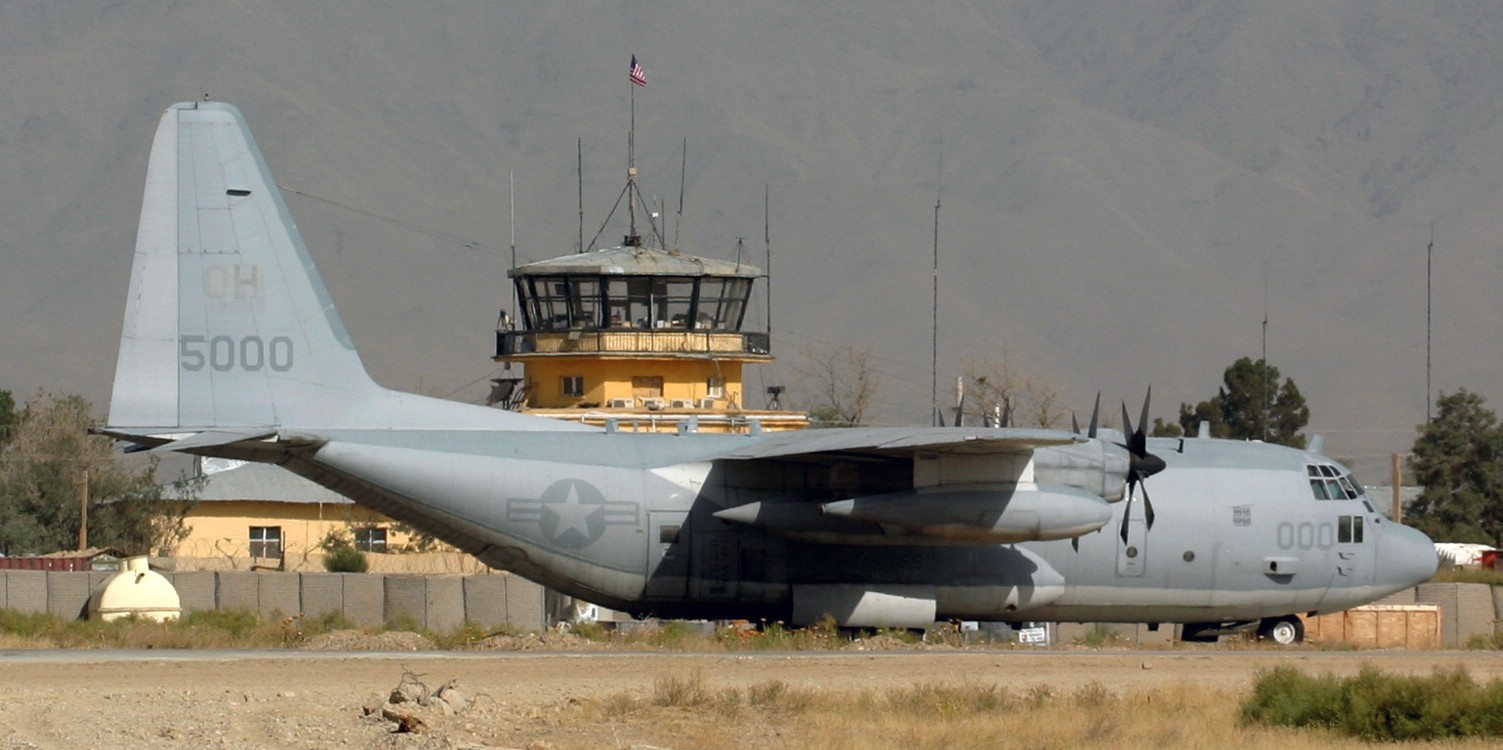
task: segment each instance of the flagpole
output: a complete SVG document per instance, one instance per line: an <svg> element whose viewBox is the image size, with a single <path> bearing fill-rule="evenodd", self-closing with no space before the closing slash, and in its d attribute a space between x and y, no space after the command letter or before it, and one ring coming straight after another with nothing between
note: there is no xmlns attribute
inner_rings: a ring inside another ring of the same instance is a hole
<svg viewBox="0 0 1503 750"><path fill-rule="evenodd" d="M628 145L628 179L627 194L629 225L629 235L632 239L638 235L635 223L635 206L634 183L636 172L634 160L635 120L635 91L638 85L629 77L630 101L630 123ZM635 67L635 56L633 56L633 70Z"/></svg>
<svg viewBox="0 0 1503 750"><path fill-rule="evenodd" d="M634 156L635 130L635 88L646 85L645 75L634 54L632 55L629 71L629 78L631 90L630 103L630 125L628 141L628 180L626 190L630 228L630 233L627 239L627 244L642 245L637 232L635 221L635 200L637 196L635 186L636 170Z"/></svg>

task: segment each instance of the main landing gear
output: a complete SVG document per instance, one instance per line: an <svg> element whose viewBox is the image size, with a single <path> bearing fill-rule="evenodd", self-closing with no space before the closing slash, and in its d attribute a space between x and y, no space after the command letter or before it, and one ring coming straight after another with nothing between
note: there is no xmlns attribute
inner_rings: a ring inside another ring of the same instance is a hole
<svg viewBox="0 0 1503 750"><path fill-rule="evenodd" d="M1246 631L1255 628L1258 639L1272 642L1282 646L1292 645L1302 642L1304 638L1304 622L1294 614L1253 621L1244 621L1228 623L1211 622L1207 623L1187 623L1182 626L1180 640L1187 642L1216 642L1220 636Z"/></svg>

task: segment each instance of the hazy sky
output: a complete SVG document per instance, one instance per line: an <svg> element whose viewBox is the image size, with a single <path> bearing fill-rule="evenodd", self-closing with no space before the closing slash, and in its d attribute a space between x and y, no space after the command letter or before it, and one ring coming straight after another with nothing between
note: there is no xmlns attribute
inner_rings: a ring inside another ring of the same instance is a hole
<svg viewBox="0 0 1503 750"><path fill-rule="evenodd" d="M956 374L1009 364L1086 412L1095 393L1136 404L1151 383L1158 417L1213 394L1226 365L1261 351L1266 312L1268 358L1303 389L1330 454L1377 467L1410 444L1425 410L1425 244L1435 223L1433 381L1437 391L1466 387L1491 397L1503 386L1491 344L1498 327L1500 153L1503 19L1489 9L1337 0L1309 8L1257 8L1218 2L829 3L811 10L756 3L629 2L522 8L488 2L410 4L320 3L0 5L0 118L1 314L0 389L76 391L106 406L150 135L163 107L208 94L243 110L285 194L370 371L386 385L470 400L483 396L497 310L509 302L510 184L515 184L517 252L523 262L572 252L579 230L576 149L583 141L586 239L594 236L622 185L632 98L626 63L636 53L650 84L635 91L636 153L645 193L666 209L686 253L731 259L741 238L750 261L763 265L763 191L771 189L775 365L749 375L749 390L796 381L799 351L848 344L873 351L884 381L877 417L888 422L923 421L930 405L931 260L935 198L941 199L940 392L947 402ZM685 214L677 215L680 147L687 138Z"/></svg>

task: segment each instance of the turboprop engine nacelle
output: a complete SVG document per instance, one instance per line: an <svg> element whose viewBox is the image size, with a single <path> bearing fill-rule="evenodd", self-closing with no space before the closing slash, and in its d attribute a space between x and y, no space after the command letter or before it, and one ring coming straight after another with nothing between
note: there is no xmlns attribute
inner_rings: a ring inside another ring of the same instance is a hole
<svg viewBox="0 0 1503 750"><path fill-rule="evenodd" d="M1080 489L1108 502L1115 502L1124 498L1130 464L1130 454L1124 447L1105 439L1095 439L1081 444L1041 448L1034 451L1032 458L1033 481L1039 485L1058 485Z"/></svg>
<svg viewBox="0 0 1503 750"><path fill-rule="evenodd" d="M1026 485L1003 484L960 486L950 485L823 503L822 510L827 515L875 523L888 527L897 527L911 534L962 543L1004 544L1025 541L1067 539L1100 529L1111 518L1111 508L1100 497L1077 488L1060 485Z"/></svg>
<svg viewBox="0 0 1503 750"><path fill-rule="evenodd" d="M1083 490L1065 485L1003 484L944 485L822 503L793 501L759 501L715 512L717 518L760 528L786 537L823 543L866 544L922 544L945 545L1002 544L1035 540L1067 539L1103 528L1111 516L1110 506L1102 499Z"/></svg>

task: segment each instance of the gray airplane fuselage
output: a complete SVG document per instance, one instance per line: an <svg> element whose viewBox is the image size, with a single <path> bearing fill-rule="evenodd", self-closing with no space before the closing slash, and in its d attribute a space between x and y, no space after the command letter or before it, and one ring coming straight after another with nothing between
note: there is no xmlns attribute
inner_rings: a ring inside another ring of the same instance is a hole
<svg viewBox="0 0 1503 750"><path fill-rule="evenodd" d="M885 613L915 601L913 616L945 619L1155 622L1235 621L1295 613L1339 611L1402 590L1433 573L1433 548L1427 538L1378 514L1367 499L1316 499L1307 467L1337 465L1322 456L1280 446L1212 439L1150 440L1168 467L1148 480L1158 518L1151 531L1141 517L1128 521L1126 542L1117 534L1125 502L1112 503L1112 519L1100 530L1065 540L997 545L948 543L851 523L846 536L828 529L820 542L719 519L714 513L755 502L817 503L913 486L911 461L716 460L757 437L701 434L665 435L620 432L515 433L427 432L406 438L388 433L332 433L312 461L288 467L329 484L328 471L382 490L383 497L367 496L361 501L398 518L410 518L486 561L581 598L630 612L660 616L808 621L872 591L893 595ZM443 502L422 502L438 488Z"/></svg>
<svg viewBox="0 0 1503 750"><path fill-rule="evenodd" d="M605 429L387 390L369 378L240 112L225 103L191 102L169 107L159 124L149 164L108 424L99 431L142 448L275 463L504 568L585 600L642 615L814 622L831 615L840 625L922 627L944 619L1286 624L1298 635L1297 614L1335 611L1379 598L1429 578L1437 564L1425 535L1380 517L1346 470L1313 451L1205 438L1150 440L1132 426L1124 408L1124 432L1025 429L885 427L738 435L633 433L629 425Z"/></svg>

